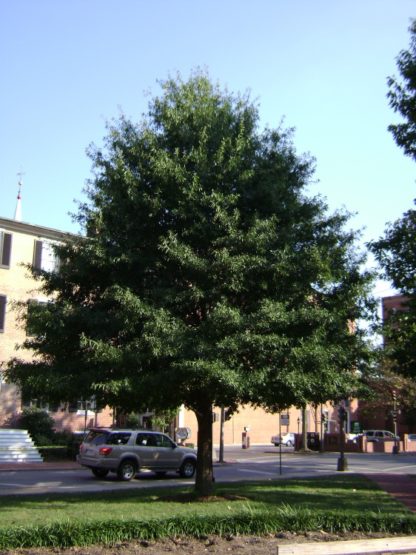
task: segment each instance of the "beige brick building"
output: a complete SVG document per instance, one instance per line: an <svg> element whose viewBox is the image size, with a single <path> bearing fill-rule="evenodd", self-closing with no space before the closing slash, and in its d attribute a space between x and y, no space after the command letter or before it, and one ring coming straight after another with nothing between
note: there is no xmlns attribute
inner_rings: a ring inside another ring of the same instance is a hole
<svg viewBox="0 0 416 555"><path fill-rule="evenodd" d="M1 370L10 358L17 356L27 360L31 360L32 354L25 350L17 350L17 346L25 341L26 331L19 320L15 302L44 302L48 300L38 289L38 285L32 277L28 267L32 265L40 269L51 270L59 263L56 259L51 245L63 239L66 234L57 230L0 217L0 427L10 427L13 423L14 418L21 412L23 404L19 391L14 385L5 383ZM75 430L83 429L84 425L108 425L112 423L111 411L106 411L97 415L93 412L82 410L82 406L75 406L68 410L63 407L50 414L56 421L58 429L66 428ZM36 400L29 400L27 404L36 404Z"/></svg>

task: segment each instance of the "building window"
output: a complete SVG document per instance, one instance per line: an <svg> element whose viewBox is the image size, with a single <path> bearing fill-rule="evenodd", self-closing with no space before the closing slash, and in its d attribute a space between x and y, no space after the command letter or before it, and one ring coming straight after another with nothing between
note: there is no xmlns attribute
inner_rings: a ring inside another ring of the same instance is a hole
<svg viewBox="0 0 416 555"><path fill-rule="evenodd" d="M42 400L38 399L33 399L25 397L22 400L22 407L28 409L36 409L41 410L45 412L58 412L61 406L59 403L51 404Z"/></svg>
<svg viewBox="0 0 416 555"><path fill-rule="evenodd" d="M97 406L96 400L94 396L87 400L81 400L75 401L68 403L67 408L68 412L75 413L78 415L83 415L87 414L89 415L93 415L98 412L101 412L102 409Z"/></svg>
<svg viewBox="0 0 416 555"><path fill-rule="evenodd" d="M0 267L6 268L10 268L11 250L12 234L0 231Z"/></svg>
<svg viewBox="0 0 416 555"><path fill-rule="evenodd" d="M5 324L6 306L7 299L5 295L0 295L0 332L4 332L5 328Z"/></svg>
<svg viewBox="0 0 416 555"><path fill-rule="evenodd" d="M53 243L47 241L35 240L34 248L33 265L35 269L49 272L53 272L58 270L59 266L59 259L54 250Z"/></svg>

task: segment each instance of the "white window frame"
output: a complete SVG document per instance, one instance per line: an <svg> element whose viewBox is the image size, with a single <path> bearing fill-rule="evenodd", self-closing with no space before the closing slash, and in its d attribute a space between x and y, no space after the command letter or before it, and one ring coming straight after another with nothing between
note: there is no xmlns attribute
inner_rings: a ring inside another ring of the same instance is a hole
<svg viewBox="0 0 416 555"><path fill-rule="evenodd" d="M59 257L57 257L54 251L53 246L58 244L57 242L40 238L36 239L34 243L33 262L33 266L35 269L50 272L56 272L59 268Z"/></svg>
<svg viewBox="0 0 416 555"><path fill-rule="evenodd" d="M6 328L6 323L7 303L7 296L2 294L0 294L0 333L4 333Z"/></svg>
<svg viewBox="0 0 416 555"><path fill-rule="evenodd" d="M12 247L12 237L13 239L12 233L8 232L4 230L0 230L0 268L6 269L10 268L11 263ZM7 261L5 258L5 254L4 250L5 246L5 241L8 246ZM10 239L6 241L6 237L10 237Z"/></svg>

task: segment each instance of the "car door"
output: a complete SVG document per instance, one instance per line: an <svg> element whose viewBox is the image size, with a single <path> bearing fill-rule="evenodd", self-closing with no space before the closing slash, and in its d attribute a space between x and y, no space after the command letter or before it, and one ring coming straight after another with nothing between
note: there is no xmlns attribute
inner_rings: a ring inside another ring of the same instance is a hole
<svg viewBox="0 0 416 555"><path fill-rule="evenodd" d="M139 458L140 466L151 469L153 469L157 464L158 455L157 450L155 438L155 434L144 432L139 432L136 437L135 452Z"/></svg>
<svg viewBox="0 0 416 555"><path fill-rule="evenodd" d="M107 441L108 446L111 446L111 452L106 456L107 460L111 460L114 462L114 466L117 467L119 462L123 457L125 453L131 450L131 448L129 444L131 436L131 432L114 431L110 434Z"/></svg>
<svg viewBox="0 0 416 555"><path fill-rule="evenodd" d="M383 431L376 431L375 434L375 441L378 442L383 440L384 439L384 435Z"/></svg>
<svg viewBox="0 0 416 555"><path fill-rule="evenodd" d="M157 457L155 461L155 468L159 470L164 470L175 469L179 467L182 459L182 454L170 438L164 434L154 434L157 448Z"/></svg>

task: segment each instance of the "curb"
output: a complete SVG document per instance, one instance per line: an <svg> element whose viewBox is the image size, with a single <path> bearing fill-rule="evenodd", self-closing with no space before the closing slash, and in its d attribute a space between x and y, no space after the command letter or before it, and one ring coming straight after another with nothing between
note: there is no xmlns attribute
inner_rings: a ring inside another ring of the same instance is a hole
<svg viewBox="0 0 416 555"><path fill-rule="evenodd" d="M74 461L56 462L34 462L28 463L24 462L6 463L0 463L0 472L5 471L12 471L35 470L74 470L83 468L78 463Z"/></svg>

